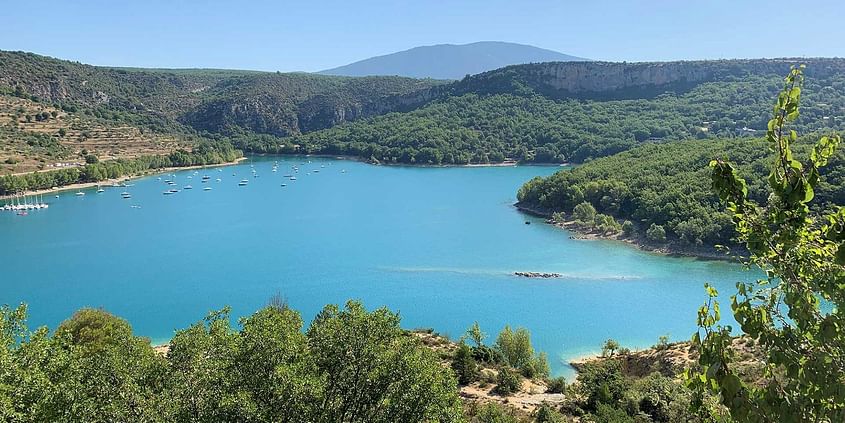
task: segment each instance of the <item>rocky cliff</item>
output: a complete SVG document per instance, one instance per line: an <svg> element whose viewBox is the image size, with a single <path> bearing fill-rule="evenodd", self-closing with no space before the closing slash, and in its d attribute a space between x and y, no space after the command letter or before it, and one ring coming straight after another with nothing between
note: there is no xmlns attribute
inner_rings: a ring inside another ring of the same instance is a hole
<svg viewBox="0 0 845 423"><path fill-rule="evenodd" d="M792 64L807 64L807 78L821 78L836 73L845 73L845 59L817 59L785 58L776 59L697 61L625 63L601 62L554 62L512 66L468 77L453 86L453 93L477 92L492 93L517 90L529 90L555 98L569 97L602 99L639 98L657 95L667 91L684 91L702 83L754 75L785 75Z"/></svg>

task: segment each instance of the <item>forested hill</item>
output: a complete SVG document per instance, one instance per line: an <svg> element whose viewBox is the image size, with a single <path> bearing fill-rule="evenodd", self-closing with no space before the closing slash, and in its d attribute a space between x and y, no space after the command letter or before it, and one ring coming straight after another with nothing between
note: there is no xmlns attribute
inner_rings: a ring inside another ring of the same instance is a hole
<svg viewBox="0 0 845 423"><path fill-rule="evenodd" d="M757 135L765 129L772 98L780 88L783 74L793 62L808 64L802 117L797 128L802 132L845 127L845 59L779 59L646 63L554 62L511 66L450 82L394 77L342 77L310 74L191 69L187 70L109 68L92 66L20 52L0 52L0 95L25 97L52 107L160 133L232 137L245 152L347 154L386 163L449 164L500 162L508 159L539 162L582 162L624 151L642 143L699 138L725 138Z"/></svg>
<svg viewBox="0 0 845 423"><path fill-rule="evenodd" d="M778 59L651 63L550 63L513 66L469 77L444 87L435 88L434 100L410 112L387 114L278 142L268 139L255 140L241 147L258 151L277 152L302 152L355 155L376 161L427 164L451 164L500 162L506 159L541 162L582 162L624 151L642 143L702 138L754 137L765 131L772 99L782 87L782 77L793 63L807 63L807 84L804 91L802 113L796 128L801 132L845 127L845 59Z"/></svg>
<svg viewBox="0 0 845 423"><path fill-rule="evenodd" d="M233 70L112 68L87 65L28 53L0 51L0 94L29 98L49 105L81 112L101 118L134 124L161 132L224 131L230 133L245 131L263 132L281 136L296 134L303 130L321 129L349 120L406 107L426 99L427 88L440 84L436 81L393 77L354 78L297 73L275 73ZM421 98L403 96L421 91Z"/></svg>
<svg viewBox="0 0 845 423"><path fill-rule="evenodd" d="M729 215L712 190L709 163L714 157L729 160L738 166L740 176L747 180L750 198L765 202L767 191L766 180L774 156L762 139L735 139L731 140L693 140L662 144L647 144L613 156L599 159L570 170L562 170L546 178L533 178L518 191L520 206L549 213L563 212L566 220L581 220L580 224L588 229L611 235L623 229L614 225L598 228L596 222L602 223L603 219L584 214L606 214L622 221L629 220L633 225L626 235L655 246L669 246L672 251L689 247L729 245L734 234L734 227ZM822 171L822 181L815 194L815 203L823 207L845 204L845 154L841 150ZM796 157L805 157L818 137L806 136L794 146ZM574 209L584 203L590 204L579 213Z"/></svg>

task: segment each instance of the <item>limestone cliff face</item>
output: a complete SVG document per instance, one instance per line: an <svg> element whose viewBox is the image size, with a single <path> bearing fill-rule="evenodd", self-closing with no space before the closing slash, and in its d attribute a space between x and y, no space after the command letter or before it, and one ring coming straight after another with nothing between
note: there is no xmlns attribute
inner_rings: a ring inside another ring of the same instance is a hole
<svg viewBox="0 0 845 423"><path fill-rule="evenodd" d="M454 88L457 93L474 91L491 92L497 85L501 89L512 88L515 82L541 93L555 97L633 97L675 88L689 88L701 83L748 75L773 75L784 76L793 64L807 64L807 77L820 77L845 72L845 59L796 59L785 59L694 61L629 63L593 62L553 62L513 66L469 77L457 83Z"/></svg>

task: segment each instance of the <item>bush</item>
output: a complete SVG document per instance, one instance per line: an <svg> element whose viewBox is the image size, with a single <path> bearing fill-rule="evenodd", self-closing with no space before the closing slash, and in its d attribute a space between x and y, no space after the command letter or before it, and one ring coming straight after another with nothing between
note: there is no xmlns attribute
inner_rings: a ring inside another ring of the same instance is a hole
<svg viewBox="0 0 845 423"><path fill-rule="evenodd" d="M615 353L619 351L621 347L618 341L611 339L607 339L602 347L602 357L612 357Z"/></svg>
<svg viewBox="0 0 845 423"><path fill-rule="evenodd" d="M664 350L668 349L669 343L668 341L669 339L667 335L661 335L658 340L658 342L655 346L655 349L660 350Z"/></svg>
<svg viewBox="0 0 845 423"><path fill-rule="evenodd" d="M590 421L596 423L635 423L635 420L623 410L604 404L599 404L598 408Z"/></svg>
<svg viewBox="0 0 845 423"><path fill-rule="evenodd" d="M629 220L625 220L622 224L621 228L623 236L629 237L633 235L635 231L635 227L631 221Z"/></svg>
<svg viewBox="0 0 845 423"><path fill-rule="evenodd" d="M582 202L574 207L573 212L573 217L576 222L581 225L590 226L595 222L596 214L596 210L592 204L588 202Z"/></svg>
<svg viewBox="0 0 845 423"><path fill-rule="evenodd" d="M550 374L550 369L547 356L543 351L537 355L527 364L520 368L520 370L524 376L528 378L546 377Z"/></svg>
<svg viewBox="0 0 845 423"><path fill-rule="evenodd" d="M535 421L538 423L561 423L565 422L563 416L557 411L547 404L543 403L537 410L535 414Z"/></svg>
<svg viewBox="0 0 845 423"><path fill-rule="evenodd" d="M566 392L566 380L563 376L559 377L553 378L549 380L547 389L546 393L554 393L561 394Z"/></svg>
<svg viewBox="0 0 845 423"><path fill-rule="evenodd" d="M508 367L503 367L499 372L497 380L497 385L495 390L498 394L506 396L519 391L521 386L520 376L512 369Z"/></svg>
<svg viewBox="0 0 845 423"><path fill-rule="evenodd" d="M646 234L647 240L658 243L666 243L666 234L665 230L663 226L652 223L650 227L647 229Z"/></svg>
<svg viewBox="0 0 845 423"><path fill-rule="evenodd" d="M478 366L475 360L472 356L472 349L463 342L461 342L456 352L451 366L458 378L460 384L465 385L473 382L477 380L479 376L479 371Z"/></svg>
<svg viewBox="0 0 845 423"><path fill-rule="evenodd" d="M622 229L621 225L611 216L604 214L599 214L595 216L594 224L596 229L600 232L604 234L614 234L620 232Z"/></svg>
<svg viewBox="0 0 845 423"><path fill-rule="evenodd" d="M18 160L14 158L8 158L5 160L5 164L13 165L18 163Z"/></svg>
<svg viewBox="0 0 845 423"><path fill-rule="evenodd" d="M505 359L501 353L497 350L491 347L484 345L480 345L482 346L472 348L472 355L475 360L479 362L490 364L500 364L505 363Z"/></svg>
<svg viewBox="0 0 845 423"><path fill-rule="evenodd" d="M622 373L621 364L618 360L606 360L601 362L591 363L583 367L579 372L579 382L578 387L582 396L587 399L586 408L589 410L595 410L599 404L608 404L613 406L617 406L623 397L624 393L628 390L628 383Z"/></svg>
<svg viewBox="0 0 845 423"><path fill-rule="evenodd" d="M519 420L512 409L507 409L499 404L489 403L479 407L476 411L475 415L471 421L473 423L519 423Z"/></svg>
<svg viewBox="0 0 845 423"><path fill-rule="evenodd" d="M99 162L99 160L96 156L92 154L89 154L85 156L85 162L88 164L95 164Z"/></svg>

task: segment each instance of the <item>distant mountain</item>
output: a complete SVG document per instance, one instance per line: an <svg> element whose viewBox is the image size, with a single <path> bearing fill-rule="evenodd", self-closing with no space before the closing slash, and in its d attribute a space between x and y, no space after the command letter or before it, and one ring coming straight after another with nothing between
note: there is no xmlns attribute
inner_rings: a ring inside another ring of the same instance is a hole
<svg viewBox="0 0 845 423"><path fill-rule="evenodd" d="M370 58L339 67L318 72L322 74L349 76L394 75L418 78L451 79L460 79L469 74L476 74L510 65L540 62L563 61L584 61L585 59L553 51L527 45L503 42L494 42L490 41L459 45L446 44L418 47L396 53Z"/></svg>

